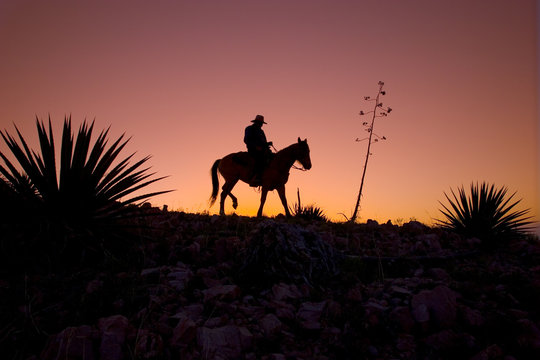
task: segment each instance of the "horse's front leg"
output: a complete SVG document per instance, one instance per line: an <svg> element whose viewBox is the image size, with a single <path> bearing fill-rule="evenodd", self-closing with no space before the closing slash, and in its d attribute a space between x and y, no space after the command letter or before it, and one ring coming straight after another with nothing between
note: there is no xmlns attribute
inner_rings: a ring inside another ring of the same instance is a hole
<svg viewBox="0 0 540 360"><path fill-rule="evenodd" d="M263 209L267 196L268 190L263 187L261 193L260 207L259 208L257 213L257 217L262 217Z"/></svg>
<svg viewBox="0 0 540 360"><path fill-rule="evenodd" d="M290 211L289 210L285 193L285 185L278 187L277 190L283 206L285 210L285 213L287 217L291 217Z"/></svg>

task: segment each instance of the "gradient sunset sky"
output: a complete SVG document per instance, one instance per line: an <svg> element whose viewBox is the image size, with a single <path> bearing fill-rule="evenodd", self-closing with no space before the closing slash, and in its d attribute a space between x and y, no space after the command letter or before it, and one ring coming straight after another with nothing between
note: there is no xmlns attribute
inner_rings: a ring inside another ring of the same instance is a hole
<svg viewBox="0 0 540 360"><path fill-rule="evenodd" d="M136 159L152 154L149 164L158 176L170 176L148 190L177 189L152 199L152 205L191 212L207 211L211 185L209 171L213 161L229 153L244 150L243 131L257 113L266 116L265 134L279 150L300 138L308 138L313 166L307 173L293 169L286 189L290 204L294 204L298 187L304 204L315 204L336 221L352 214L360 184L367 143L354 141L367 136L359 110L369 111L372 104L364 102L364 96L376 96L378 81L384 81L387 95L381 100L394 111L375 123L375 133L388 139L373 145L360 209L360 222L373 219L383 222L414 218L429 224L439 216L439 202L450 188L485 181L510 188L539 221L540 209L539 177L538 36L538 4L533 0L433 0L188 1L46 1L4 0L0 2L0 128L14 134L14 123L36 150L35 116L45 120L51 114L58 139L64 116L71 114L75 129L84 119L95 120L98 131L111 125L111 139L125 133L132 138L124 155L137 151ZM233 191L239 199L238 215L255 215L260 194L241 182ZM276 192L269 194L264 214L272 216L283 211ZM231 214L230 200L225 210ZM209 212L219 211L217 204Z"/></svg>

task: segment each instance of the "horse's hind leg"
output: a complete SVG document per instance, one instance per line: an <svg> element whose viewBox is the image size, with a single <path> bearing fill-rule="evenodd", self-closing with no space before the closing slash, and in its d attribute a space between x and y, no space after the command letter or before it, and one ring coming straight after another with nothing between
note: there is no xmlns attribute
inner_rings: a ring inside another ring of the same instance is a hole
<svg viewBox="0 0 540 360"><path fill-rule="evenodd" d="M225 200L227 196L231 196L233 200L233 207L236 208L235 203L237 207L237 201L235 196L230 193L236 184L238 180L237 178L236 180L230 181L226 181L222 188L221 196L220 201L220 215L225 215L224 206Z"/></svg>
<svg viewBox="0 0 540 360"><path fill-rule="evenodd" d="M233 202L232 205L234 209L237 209L238 205L238 202L236 197L230 192L229 191L229 196L230 196Z"/></svg>

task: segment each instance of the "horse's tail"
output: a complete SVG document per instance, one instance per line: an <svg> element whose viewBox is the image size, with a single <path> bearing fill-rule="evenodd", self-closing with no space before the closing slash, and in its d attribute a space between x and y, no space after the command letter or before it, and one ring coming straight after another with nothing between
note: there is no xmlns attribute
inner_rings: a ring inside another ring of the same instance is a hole
<svg viewBox="0 0 540 360"><path fill-rule="evenodd" d="M213 185L212 192L209 202L211 208L214 204L216 200L218 193L219 189L218 168L219 164L221 160L219 159L214 162L214 163L211 169L212 187Z"/></svg>

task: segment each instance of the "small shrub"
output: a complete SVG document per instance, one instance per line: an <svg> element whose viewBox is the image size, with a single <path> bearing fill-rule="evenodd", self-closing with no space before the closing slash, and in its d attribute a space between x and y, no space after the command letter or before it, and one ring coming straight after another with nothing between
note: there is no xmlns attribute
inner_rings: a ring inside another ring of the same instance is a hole
<svg viewBox="0 0 540 360"><path fill-rule="evenodd" d="M249 244L245 250L243 263L239 271L240 281L250 286L262 286L282 282L314 285L324 281L338 272L339 253L327 243L323 241L317 233L308 231L297 225L276 222L272 220L266 220L259 225L250 238Z"/></svg>

